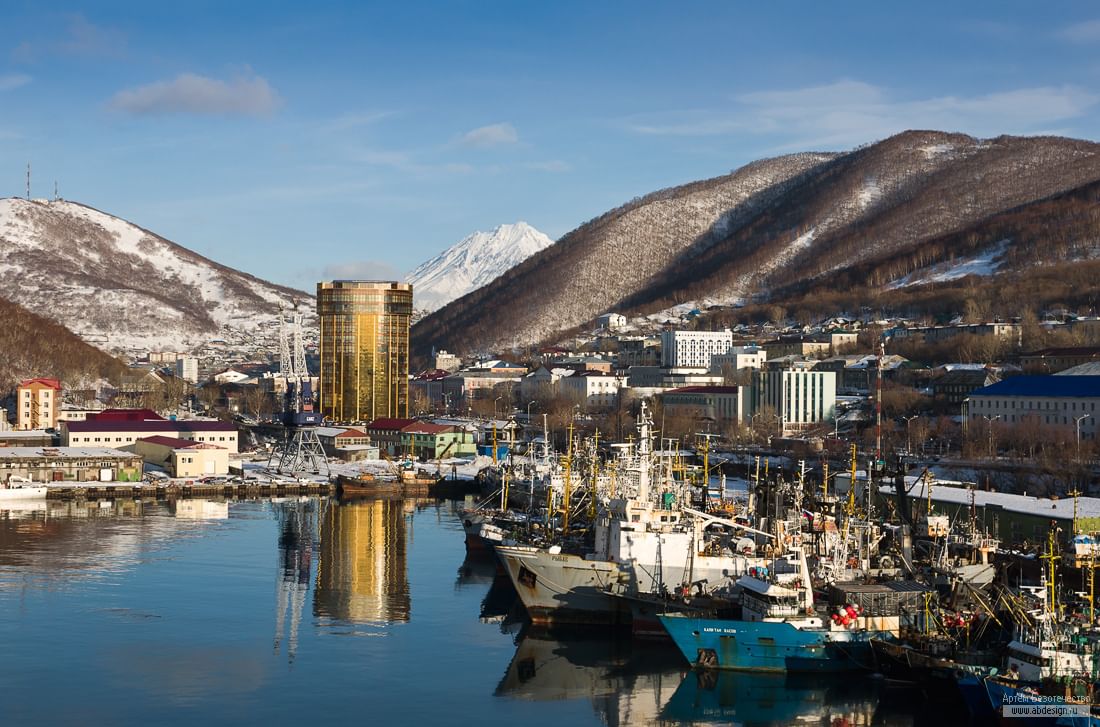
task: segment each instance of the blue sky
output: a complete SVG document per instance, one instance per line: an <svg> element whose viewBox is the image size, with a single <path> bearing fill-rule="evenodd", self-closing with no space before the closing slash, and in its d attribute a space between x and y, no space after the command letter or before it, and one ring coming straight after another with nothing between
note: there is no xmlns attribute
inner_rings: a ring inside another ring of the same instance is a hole
<svg viewBox="0 0 1100 727"><path fill-rule="evenodd" d="M746 3L549 2L330 3L234 2L47 4L7 0L0 29L0 196L23 195L25 164L33 163L33 196L50 196L56 179L62 195L130 220L218 261L308 291L318 278L400 276L474 230L523 219L555 238L616 205L656 189L729 172L754 159L801 150L843 150L910 128L934 128L983 136L1048 133L1100 140L1100 7L1092 3Z"/></svg>

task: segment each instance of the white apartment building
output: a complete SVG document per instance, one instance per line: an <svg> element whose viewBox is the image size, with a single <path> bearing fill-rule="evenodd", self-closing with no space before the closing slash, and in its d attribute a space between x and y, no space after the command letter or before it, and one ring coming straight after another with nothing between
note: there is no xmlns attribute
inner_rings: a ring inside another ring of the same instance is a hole
<svg viewBox="0 0 1100 727"><path fill-rule="evenodd" d="M761 369L767 360L767 350L756 346L738 346L731 348L727 353L712 355L710 370L715 373L721 373L723 369L727 365L734 370L749 369Z"/></svg>
<svg viewBox="0 0 1100 727"><path fill-rule="evenodd" d="M180 356L175 361L175 375L179 378L194 384L198 382L199 370L199 363L197 358L188 356Z"/></svg>
<svg viewBox="0 0 1100 727"><path fill-rule="evenodd" d="M620 390L626 386L626 378L598 371L585 371L575 373L571 376L560 378L557 383L558 389L561 394L579 403L586 409L601 409L613 407L618 401Z"/></svg>
<svg viewBox="0 0 1100 727"><path fill-rule="evenodd" d="M728 353L733 346L733 334L729 329L722 331L690 331L668 330L662 332L662 367L669 368L683 367L709 369L711 365L711 358L716 355Z"/></svg>
<svg viewBox="0 0 1100 727"><path fill-rule="evenodd" d="M606 329L610 331L618 330L626 326L626 319L623 315L615 313L607 313L597 317L597 327Z"/></svg>
<svg viewBox="0 0 1100 727"><path fill-rule="evenodd" d="M804 368L786 370L762 371L756 374L754 381L754 411L758 412L764 407L770 407L780 419L776 424L776 430L783 433L796 432L831 421L834 417L836 401L836 373L829 371L816 371Z"/></svg>
<svg viewBox="0 0 1100 727"><path fill-rule="evenodd" d="M435 368L441 370L453 373L457 371L461 368L461 362L459 357L444 350L439 350L435 356Z"/></svg>

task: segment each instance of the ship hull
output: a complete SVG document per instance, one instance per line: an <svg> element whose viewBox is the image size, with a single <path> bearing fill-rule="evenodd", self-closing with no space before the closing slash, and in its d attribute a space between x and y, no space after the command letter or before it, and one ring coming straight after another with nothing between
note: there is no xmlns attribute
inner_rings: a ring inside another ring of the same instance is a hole
<svg viewBox="0 0 1100 727"><path fill-rule="evenodd" d="M871 638L890 638L889 632L838 630L823 628L799 628L787 622L750 621L698 618L665 613L660 619L671 638L689 662L699 667L741 671L783 673L823 673L873 670L874 663L870 645Z"/></svg>
<svg viewBox="0 0 1100 727"><path fill-rule="evenodd" d="M608 592L612 585L619 581L621 570L617 564L603 561L590 561L574 555L549 553L545 550L521 546L498 546L496 551L533 623L542 626L565 625L626 625L629 621L629 611L623 608Z"/></svg>

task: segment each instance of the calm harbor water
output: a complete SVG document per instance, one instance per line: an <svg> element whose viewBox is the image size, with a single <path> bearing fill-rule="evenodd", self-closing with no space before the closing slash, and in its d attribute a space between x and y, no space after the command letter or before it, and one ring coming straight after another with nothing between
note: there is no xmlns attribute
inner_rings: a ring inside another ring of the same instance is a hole
<svg viewBox="0 0 1100 727"><path fill-rule="evenodd" d="M564 639L523 632L514 593L489 561L465 558L462 530L452 503L377 500L347 503L313 498L276 501L146 503L42 503L0 512L0 720L4 724L310 724L617 725L713 723L722 724L924 724L920 695L887 693L874 679L806 680L745 675L696 676L671 647L589 636Z"/></svg>

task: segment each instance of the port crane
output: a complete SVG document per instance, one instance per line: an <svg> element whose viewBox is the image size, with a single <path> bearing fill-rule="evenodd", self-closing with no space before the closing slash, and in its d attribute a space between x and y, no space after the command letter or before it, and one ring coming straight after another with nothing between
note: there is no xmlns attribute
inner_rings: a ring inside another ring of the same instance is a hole
<svg viewBox="0 0 1100 727"><path fill-rule="evenodd" d="M273 449L268 464L269 469L278 454L276 472L296 475L303 472L330 475L328 461L317 434L317 428L322 422L322 415L317 409L311 378L307 369L302 330L302 315L297 313L291 314L289 326L287 313L280 311L280 377L284 387L280 418L283 429L282 443L277 449Z"/></svg>

